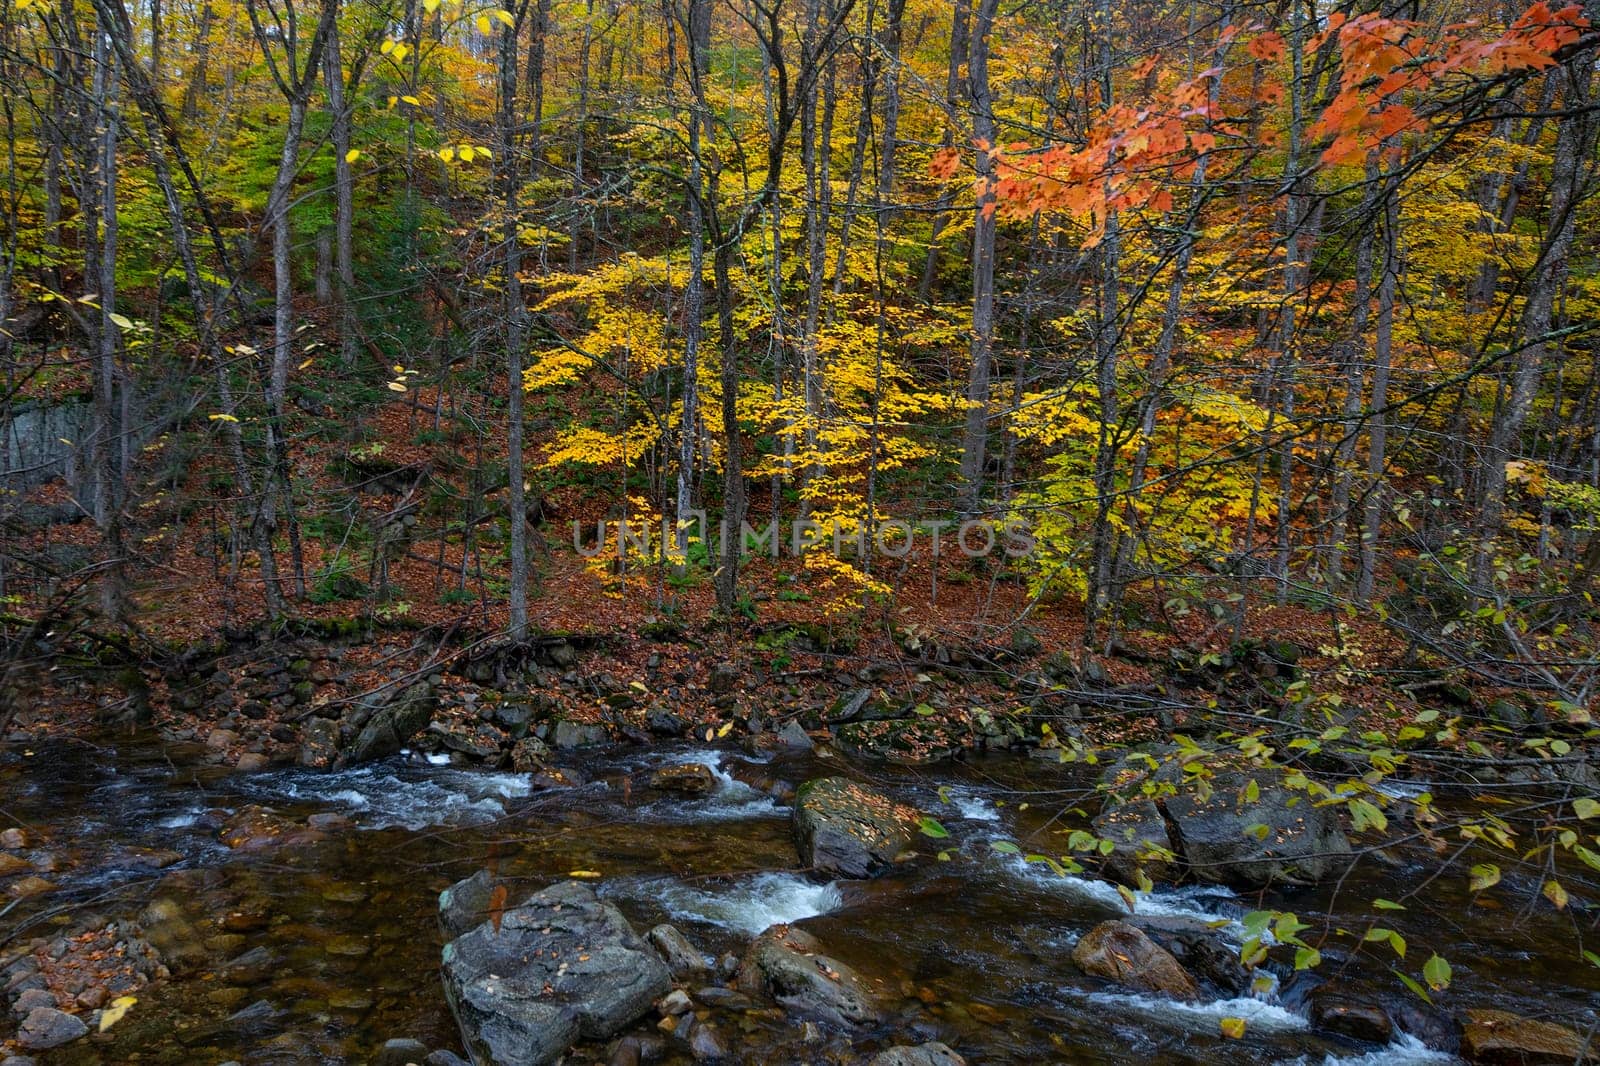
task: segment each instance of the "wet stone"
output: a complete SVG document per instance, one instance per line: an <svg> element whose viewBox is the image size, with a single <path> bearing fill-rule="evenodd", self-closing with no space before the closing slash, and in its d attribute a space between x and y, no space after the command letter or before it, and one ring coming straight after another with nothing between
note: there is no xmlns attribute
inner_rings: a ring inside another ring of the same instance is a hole
<svg viewBox="0 0 1600 1066"><path fill-rule="evenodd" d="M803 1014L809 1014L837 1024L857 1024L877 1021L883 1013L875 995L856 971L839 960L829 957L816 937L797 927L780 925L768 929L752 944L739 968L738 989L750 995L770 994L780 1005Z"/></svg>
<svg viewBox="0 0 1600 1066"><path fill-rule="evenodd" d="M17 1037L18 1044L26 1050L47 1050L62 1046L87 1034L88 1026L78 1017L50 1007L38 1007L28 1013L18 1028Z"/></svg>
<svg viewBox="0 0 1600 1066"><path fill-rule="evenodd" d="M1072 951L1073 962L1085 973L1104 978L1126 986L1169 995L1182 1000L1195 1000L1199 995L1193 979L1170 953L1150 939L1140 928L1123 921L1113 920L1099 924L1082 936Z"/></svg>
<svg viewBox="0 0 1600 1066"><path fill-rule="evenodd" d="M663 923L652 928L647 935L649 941L661 955L675 979L685 979L709 973L709 968L705 958L675 926Z"/></svg>
<svg viewBox="0 0 1600 1066"><path fill-rule="evenodd" d="M792 821L792 829L803 866L831 875L852 878L875 877L890 868L897 856L912 844L916 812L869 788L839 776L810 781L798 788Z"/></svg>
<svg viewBox="0 0 1600 1066"><path fill-rule="evenodd" d="M650 779L651 787L659 790L678 792L688 794L702 794L711 791L715 785L715 777L712 770L706 765L698 763L683 763L660 768L653 773Z"/></svg>

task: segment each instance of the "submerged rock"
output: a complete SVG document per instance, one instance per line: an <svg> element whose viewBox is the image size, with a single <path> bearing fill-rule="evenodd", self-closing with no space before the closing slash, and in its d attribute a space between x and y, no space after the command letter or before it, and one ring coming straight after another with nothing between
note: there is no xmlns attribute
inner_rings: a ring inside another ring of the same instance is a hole
<svg viewBox="0 0 1600 1066"><path fill-rule="evenodd" d="M396 1038L389 1040L381 1046L371 1060L369 1066L420 1066L430 1051L427 1046L416 1040L405 1038Z"/></svg>
<svg viewBox="0 0 1600 1066"><path fill-rule="evenodd" d="M937 1041L915 1046L900 1046L881 1052L870 1060L869 1066L966 1066L966 1060L946 1045Z"/></svg>
<svg viewBox="0 0 1600 1066"><path fill-rule="evenodd" d="M839 777L812 780L798 788L791 825L803 866L828 874L848 878L875 877L889 868L897 856L912 844L917 812L869 788Z"/></svg>
<svg viewBox="0 0 1600 1066"><path fill-rule="evenodd" d="M841 1024L879 1021L883 1013L875 995L853 968L824 954L824 947L814 936L794 926L777 925L763 932L748 950L738 970L738 989L750 995L767 994L787 1008Z"/></svg>
<svg viewBox="0 0 1600 1066"><path fill-rule="evenodd" d="M304 844L318 841L324 838L321 832L282 816L272 809L257 805L250 805L241 809L226 820L219 831L219 839L231 849L248 851L288 844Z"/></svg>
<svg viewBox="0 0 1600 1066"><path fill-rule="evenodd" d="M540 1066L557 1061L577 1038L604 1039L644 1016L672 985L668 968L613 905L600 901L589 887L569 882L550 886L502 914L498 929L488 920L446 944L442 956L445 994L474 1062L499 1066Z"/></svg>
<svg viewBox="0 0 1600 1066"><path fill-rule="evenodd" d="M1072 960L1085 973L1105 978L1129 987L1168 995L1178 999L1191 1001L1198 998L1198 989L1193 978L1170 953L1152 940L1138 927L1120 920L1111 920L1099 924L1081 937L1072 952Z"/></svg>
<svg viewBox="0 0 1600 1066"><path fill-rule="evenodd" d="M1573 1029L1551 1022L1523 1017L1509 1012L1491 1009L1467 1010L1461 1040L1461 1053L1470 1063L1488 1066L1559 1066L1588 1062L1600 1062L1600 1049Z"/></svg>

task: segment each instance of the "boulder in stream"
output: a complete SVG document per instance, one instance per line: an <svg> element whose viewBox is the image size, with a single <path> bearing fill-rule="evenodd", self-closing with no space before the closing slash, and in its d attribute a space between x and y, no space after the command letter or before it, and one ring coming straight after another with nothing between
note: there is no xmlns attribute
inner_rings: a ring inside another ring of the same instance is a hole
<svg viewBox="0 0 1600 1066"><path fill-rule="evenodd" d="M791 826L803 865L823 873L846 878L871 878L884 872L912 843L918 812L871 789L839 776L808 781L797 790Z"/></svg>
<svg viewBox="0 0 1600 1066"><path fill-rule="evenodd" d="M1308 999L1309 1017L1313 1029L1361 1041L1386 1045L1393 1039L1394 1025L1386 1011L1380 1006L1364 997L1352 994L1341 988L1334 982L1314 988Z"/></svg>
<svg viewBox="0 0 1600 1066"><path fill-rule="evenodd" d="M358 763L383 758L398 753L410 739L427 728L439 703L427 682L418 682L405 689L396 697L374 711L340 759L346 763Z"/></svg>
<svg viewBox="0 0 1600 1066"><path fill-rule="evenodd" d="M826 955L822 944L812 935L794 926L776 925L765 931L754 941L741 962L738 973L738 989L750 995L768 994L786 1008L841 1024L875 1022L883 1015L876 995L853 968Z"/></svg>
<svg viewBox="0 0 1600 1066"><path fill-rule="evenodd" d="M1248 994L1252 981L1252 972L1240 961L1238 948L1205 922L1183 917L1135 916L1129 920L1137 925L1161 947L1167 950L1192 977L1211 986L1223 997L1238 997Z"/></svg>
<svg viewBox="0 0 1600 1066"><path fill-rule="evenodd" d="M576 1039L606 1039L646 1014L672 985L668 968L613 905L600 901L588 886L566 881L549 887L504 912L498 925L487 920L446 944L442 952L444 990L470 1055L477 1066L541 1066L557 1061Z"/></svg>
<svg viewBox="0 0 1600 1066"><path fill-rule="evenodd" d="M1342 869L1352 852L1335 806L1317 806L1308 793L1287 787L1282 771L1252 766L1224 755L1211 760L1209 774L1190 774L1171 749L1162 763L1147 752L1128 757L1108 771L1104 784L1126 799L1109 798L1094 825L1096 833L1117 843L1106 865L1112 875L1126 880L1138 865L1154 878L1184 870L1198 880L1255 889L1274 883L1312 884Z"/></svg>
<svg viewBox="0 0 1600 1066"><path fill-rule="evenodd" d="M682 763L664 766L656 770L650 778L650 786L655 789L690 794L701 794L709 792L714 788L716 781L712 768L700 763Z"/></svg>
<svg viewBox="0 0 1600 1066"><path fill-rule="evenodd" d="M1104 978L1135 989L1165 994L1179 1000L1192 1001L1198 998L1198 989L1193 978L1171 953L1157 944L1139 928L1125 921L1111 920L1098 924L1082 936L1072 950L1072 960L1085 973Z"/></svg>

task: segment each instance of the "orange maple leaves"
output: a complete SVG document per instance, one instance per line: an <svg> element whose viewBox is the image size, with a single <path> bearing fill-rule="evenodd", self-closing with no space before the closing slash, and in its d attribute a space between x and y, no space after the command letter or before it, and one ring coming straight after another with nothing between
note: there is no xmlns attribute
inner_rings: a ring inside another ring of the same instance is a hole
<svg viewBox="0 0 1600 1066"><path fill-rule="evenodd" d="M1491 40L1471 40L1462 35L1471 25L1450 26L1437 38L1423 37L1418 23L1366 14L1350 18L1336 12L1311 43L1313 50L1336 36L1341 54L1340 90L1310 129L1313 138L1331 139L1320 159L1329 166L1357 162L1389 138L1425 128L1429 121L1401 97L1416 97L1452 77L1547 69L1555 63L1554 54L1575 40L1589 24L1576 4L1554 11L1542 0L1529 8L1505 34Z"/></svg>
<svg viewBox="0 0 1600 1066"><path fill-rule="evenodd" d="M1311 53L1332 42L1340 49L1339 90L1308 129L1311 140L1325 144L1321 163L1331 166L1358 162L1392 138L1426 129L1434 118L1425 106L1428 93L1449 81L1550 68L1560 50L1575 42L1589 24L1576 4L1556 10L1539 0L1498 38L1471 38L1472 23L1447 27L1434 37L1419 23L1367 14L1352 18L1333 13L1307 44ZM979 200L993 192L991 209L1006 217L1026 217L1036 211L1065 212L1090 223L1089 245L1098 242L1109 212L1131 208L1166 212L1174 206L1168 179L1186 179L1199 159L1216 148L1220 139L1244 136L1218 113L1214 91L1226 72L1221 66L1199 72L1147 107L1110 106L1089 131L1085 144L1039 147L974 145L991 166L980 168ZM1258 32L1245 47L1254 64L1276 64L1288 49L1280 33ZM963 153L954 147L936 151L929 168L934 177L950 181L960 169ZM1131 73L1141 81L1151 77L1155 64L1150 56ZM1252 104L1276 102L1282 94L1265 90ZM1242 31L1228 26L1218 44L1232 43Z"/></svg>

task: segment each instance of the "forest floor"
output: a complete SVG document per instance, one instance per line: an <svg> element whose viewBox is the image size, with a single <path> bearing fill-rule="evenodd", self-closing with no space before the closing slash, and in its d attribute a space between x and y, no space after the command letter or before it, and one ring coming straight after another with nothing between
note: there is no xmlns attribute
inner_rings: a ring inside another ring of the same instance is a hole
<svg viewBox="0 0 1600 1066"><path fill-rule="evenodd" d="M940 757L976 746L1057 744L1061 729L1116 740L1179 727L1189 710L1221 706L1287 719L1334 707L1343 722L1395 720L1429 702L1484 716L1517 694L1484 687L1419 656L1402 636L1374 619L1314 605L1275 606L1259 582L1239 613L1233 580L1211 582L1210 599L1175 585L1131 597L1114 633L1086 646L1084 608L1075 600L1037 596L1004 559L918 550L873 568L891 592L864 594L844 577L788 556L750 558L740 572L740 612L718 617L711 567L585 558L573 542L634 505L615 478L555 481L536 466L545 435L531 442L539 522L531 527L530 652L507 650L506 553L502 501L480 489L502 443L466 432L451 399L420 388L351 427L307 419L294 451L306 595L291 598L292 622L268 622L256 560L225 534L231 515L223 450L215 440L190 443L194 457L179 481L144 496L130 519L127 636L107 644L39 633L34 668L19 675L9 737L91 732L109 722L152 722L175 739L208 741L218 761L328 763L340 741L306 737L315 718L338 720L349 742L349 709L382 702L416 679L428 679L440 703L433 745L477 761L507 762L520 725L502 726L493 707L533 704L537 723L603 723L613 735L771 733L791 718L813 728L854 720L862 749L905 762ZM51 615L92 583L99 532L59 480L36 488L26 501L39 516L20 552L58 563L58 575L12 582L12 621L83 634L97 630L93 615ZM1000 730L972 725L977 713L1029 721ZM285 536L278 564L287 590L296 582Z"/></svg>

